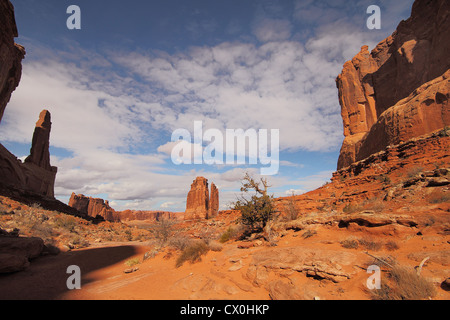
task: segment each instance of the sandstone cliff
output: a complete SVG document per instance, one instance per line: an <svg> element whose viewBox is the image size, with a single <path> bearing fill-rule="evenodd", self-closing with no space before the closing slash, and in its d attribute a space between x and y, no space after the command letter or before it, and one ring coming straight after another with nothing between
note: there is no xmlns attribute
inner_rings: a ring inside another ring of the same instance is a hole
<svg viewBox="0 0 450 320"><path fill-rule="evenodd" d="M109 206L109 201L97 198L87 197L83 195L77 195L73 192L70 199L68 205L73 208L77 210L81 213L90 217L94 217L100 216L107 221L114 222L121 221L117 214L115 210Z"/></svg>
<svg viewBox="0 0 450 320"><path fill-rule="evenodd" d="M5 108L10 99L12 93L18 85L21 77L22 67L21 62L25 55L25 51L23 47L14 43L14 38L18 36L17 26L16 25L13 5L7 0L0 0L0 83L0 123L3 116Z"/></svg>
<svg viewBox="0 0 450 320"><path fill-rule="evenodd" d="M448 101L450 88L449 78L450 58L450 2L446 0L417 0L413 6L411 16L408 20L402 21L392 35L378 44L370 53L367 46L363 46L360 52L352 60L345 63L343 70L336 80L343 119L345 139L342 146L338 163L339 170L384 149L388 146L441 129L450 124Z"/></svg>
<svg viewBox="0 0 450 320"><path fill-rule="evenodd" d="M150 221L154 222L164 220L182 220L184 216L184 213L180 212L155 211L130 210L121 211L116 213L121 222L130 221Z"/></svg>
<svg viewBox="0 0 450 320"><path fill-rule="evenodd" d="M0 143L0 170L1 184L8 187L12 187L19 190L51 198L54 198L54 187L57 170L57 168L50 165L49 140L51 125L51 117L49 112L44 109L41 113L34 132L31 150L24 164L19 160L5 148Z"/></svg>
<svg viewBox="0 0 450 320"><path fill-rule="evenodd" d="M208 181L205 177L197 177L191 185L191 188L188 194L187 199L185 215L185 220L206 219L211 218L217 216L219 207L219 192L217 188L213 183L211 186L211 198L210 195Z"/></svg>
<svg viewBox="0 0 450 320"><path fill-rule="evenodd" d="M0 186L7 188L13 188L17 189L21 192L26 192L50 198L54 198L54 186L57 168L50 165L49 143L51 127L51 117L48 111L44 109L41 113L35 128L30 155L24 163L19 160L5 148L0 143ZM17 28L14 15L14 9L11 3L7 0L0 0L0 111L0 121L1 121L6 105L9 101L12 93L19 84L22 69L21 62L25 55L25 51L23 47L14 43L14 38L18 36Z"/></svg>

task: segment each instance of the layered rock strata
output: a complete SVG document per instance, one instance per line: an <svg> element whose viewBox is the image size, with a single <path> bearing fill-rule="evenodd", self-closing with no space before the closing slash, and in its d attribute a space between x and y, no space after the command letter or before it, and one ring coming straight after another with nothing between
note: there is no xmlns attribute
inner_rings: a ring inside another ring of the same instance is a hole
<svg viewBox="0 0 450 320"><path fill-rule="evenodd" d="M448 101L450 94L449 70L450 62L450 2L446 0L417 0L413 6L411 16L408 20L402 21L392 35L378 44L370 53L367 46L363 46L360 52L350 61L346 62L336 81L338 89L344 128L345 139L342 146L338 163L338 169L342 169L375 153L383 150L388 146L438 130L450 125L450 115Z"/></svg>

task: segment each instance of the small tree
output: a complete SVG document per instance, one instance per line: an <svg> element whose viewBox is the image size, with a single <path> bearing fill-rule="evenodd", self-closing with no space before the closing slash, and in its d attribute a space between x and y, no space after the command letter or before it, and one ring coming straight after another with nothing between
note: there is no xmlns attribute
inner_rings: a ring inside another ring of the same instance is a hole
<svg viewBox="0 0 450 320"><path fill-rule="evenodd" d="M262 230L273 217L274 211L275 213L273 202L273 195L268 195L268 188L270 187L268 184L267 179L261 178L259 182L253 179L247 172L242 183L241 192L247 193L251 190L256 191L249 200L242 195L234 204L234 209L241 212L240 222L249 227L251 232Z"/></svg>

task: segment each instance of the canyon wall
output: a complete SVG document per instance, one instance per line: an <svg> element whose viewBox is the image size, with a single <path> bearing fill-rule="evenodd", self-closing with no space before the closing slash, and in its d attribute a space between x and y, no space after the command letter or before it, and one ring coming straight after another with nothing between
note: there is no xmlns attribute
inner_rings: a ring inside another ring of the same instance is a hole
<svg viewBox="0 0 450 320"><path fill-rule="evenodd" d="M388 146L444 128L450 124L450 116L448 103L450 87L449 82L450 54L450 0L417 0L413 6L411 16L408 20L401 22L393 34L381 42L370 53L367 46L363 46L360 52L350 61L346 62L336 81L338 89L345 136L338 162L338 169L342 169L375 153L383 150Z"/></svg>
<svg viewBox="0 0 450 320"><path fill-rule="evenodd" d="M30 193L50 198L54 198L54 186L57 168L50 165L50 160L49 145L51 126L51 115L47 110L43 110L40 115L34 131L30 153L24 163L18 159L2 145L0 143L0 186L6 188L12 188L16 189L20 192ZM9 0L0 0L0 111L0 121L2 120L5 108L11 97L12 93L18 85L21 77L22 69L21 63L25 55L25 51L23 47L14 43L14 38L18 36L18 32L15 20L14 12L14 8Z"/></svg>

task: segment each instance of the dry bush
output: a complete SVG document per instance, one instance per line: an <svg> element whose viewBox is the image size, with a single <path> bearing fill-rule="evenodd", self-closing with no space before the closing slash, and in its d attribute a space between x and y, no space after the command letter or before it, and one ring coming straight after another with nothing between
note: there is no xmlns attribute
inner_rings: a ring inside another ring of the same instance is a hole
<svg viewBox="0 0 450 320"><path fill-rule="evenodd" d="M240 238L243 235L245 227L241 225L239 225L235 227L229 227L221 236L219 240L219 242L223 243Z"/></svg>
<svg viewBox="0 0 450 320"><path fill-rule="evenodd" d="M317 234L317 231L313 230L308 230L302 234L302 237L305 239L309 238Z"/></svg>
<svg viewBox="0 0 450 320"><path fill-rule="evenodd" d="M399 249L399 245L394 241L391 240L385 243L386 250L387 249L389 251L394 251Z"/></svg>
<svg viewBox="0 0 450 320"><path fill-rule="evenodd" d="M182 251L181 255L177 258L176 265L177 268L183 266L184 262L189 261L191 263L195 263L201 261L201 257L207 253L210 249L208 245L203 241L194 241Z"/></svg>
<svg viewBox="0 0 450 320"><path fill-rule="evenodd" d="M381 250L383 246L383 242L375 241L369 238L362 238L364 239L359 239L358 241L361 246L368 250L377 251Z"/></svg>
<svg viewBox="0 0 450 320"><path fill-rule="evenodd" d="M183 250L190 244L192 240L186 235L182 234L176 234L175 236L171 237L168 241L168 245L173 248L177 250Z"/></svg>
<svg viewBox="0 0 450 320"><path fill-rule="evenodd" d="M223 250L223 246L220 242L213 240L211 241L209 241L208 246L210 250L215 252L219 252Z"/></svg>
<svg viewBox="0 0 450 320"><path fill-rule="evenodd" d="M283 207L285 215L283 216L284 220L285 221L289 221L296 220L299 216L299 211L296 205L294 198L293 199L294 195L293 193L292 197L288 198L287 202L285 203Z"/></svg>
<svg viewBox="0 0 450 320"><path fill-rule="evenodd" d="M381 289L371 291L372 298L375 300L419 300L430 299L436 294L436 290L432 282L421 276L417 275L416 271L412 268L408 268L403 266L395 265L388 269L388 274L387 281L385 280L381 282Z"/></svg>
<svg viewBox="0 0 450 320"><path fill-rule="evenodd" d="M359 246L359 242L355 239L347 239L340 242L341 246L348 249L357 249Z"/></svg>
<svg viewBox="0 0 450 320"><path fill-rule="evenodd" d="M446 191L442 189L438 189L434 191L433 191L428 198L428 200L431 204L435 204L446 203L450 202L450 192L444 192Z"/></svg>

